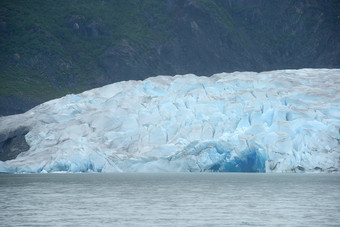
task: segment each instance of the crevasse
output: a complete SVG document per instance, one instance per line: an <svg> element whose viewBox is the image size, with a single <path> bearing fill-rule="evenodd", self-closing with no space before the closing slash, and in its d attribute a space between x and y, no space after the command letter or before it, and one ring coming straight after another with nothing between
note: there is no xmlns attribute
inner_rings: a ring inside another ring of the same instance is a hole
<svg viewBox="0 0 340 227"><path fill-rule="evenodd" d="M116 83L81 93L69 95L40 105L23 114L4 117L0 117L0 143L1 147L25 128L25 138L30 150L21 153L14 159L0 162L0 172L85 172L89 171L100 172L216 171L223 172L262 172L337 171L339 167L340 145L340 69L302 69L300 70L283 70L259 73L249 72L222 73L207 77L199 77L191 74L185 75L152 77L142 81L129 81Z"/></svg>

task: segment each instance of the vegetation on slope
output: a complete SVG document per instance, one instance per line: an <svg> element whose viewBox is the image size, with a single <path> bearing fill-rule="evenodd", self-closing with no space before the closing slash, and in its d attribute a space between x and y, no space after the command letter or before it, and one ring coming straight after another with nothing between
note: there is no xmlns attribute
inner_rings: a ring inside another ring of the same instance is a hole
<svg viewBox="0 0 340 227"><path fill-rule="evenodd" d="M0 48L1 67L0 82L0 95L7 96L19 96L23 97L27 95L37 96L46 99L50 99L66 93L84 89L89 87L88 80L95 80L90 76L102 73L100 68L96 66L99 58L108 47L117 44L120 40L124 39L141 46L145 44L146 40L161 39L166 39L167 32L162 27L166 22L166 18L162 15L163 4L155 0L151 1L100 1L84 0L62 1L46 0L42 1L36 0L29 1L21 0L8 0L2 2L0 6L0 19L1 25ZM158 24L152 30L141 16L145 10L153 15Z"/></svg>
<svg viewBox="0 0 340 227"><path fill-rule="evenodd" d="M339 67L340 45L339 31L340 17L340 2L335 0L323 1L276 1L258 0L254 1L174 0L72 0L68 1L40 0L3 0L0 4L0 115L18 113L26 110L34 105L53 98L118 81L132 79L140 79L160 74L171 74L193 73L204 75L225 71L259 71L284 68L320 67Z"/></svg>

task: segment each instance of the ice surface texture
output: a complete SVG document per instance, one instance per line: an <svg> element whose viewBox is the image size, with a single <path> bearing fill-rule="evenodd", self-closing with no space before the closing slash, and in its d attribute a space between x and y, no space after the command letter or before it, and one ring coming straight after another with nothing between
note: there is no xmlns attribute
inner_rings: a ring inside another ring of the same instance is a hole
<svg viewBox="0 0 340 227"><path fill-rule="evenodd" d="M44 103L23 114L4 117L0 117L0 136L3 141L19 128L24 128L29 130L25 137L30 149L22 153L15 159L0 163L0 172L54 172L58 171L79 172L93 171L98 172L216 171L277 172L316 171L336 171L339 167L340 145L340 69L302 69L300 70L284 70L258 73L250 72L220 73L209 77L198 77L194 75L161 76L149 78L143 81L130 81L116 83L75 95L70 95Z"/></svg>

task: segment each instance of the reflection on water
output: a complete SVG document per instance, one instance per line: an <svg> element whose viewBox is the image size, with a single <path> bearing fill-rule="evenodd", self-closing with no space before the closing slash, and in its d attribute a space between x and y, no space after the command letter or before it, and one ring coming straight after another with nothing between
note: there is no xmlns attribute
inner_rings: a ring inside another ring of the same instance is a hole
<svg viewBox="0 0 340 227"><path fill-rule="evenodd" d="M194 174L190 173L134 174L128 174L45 174L23 175L0 175L0 226L57 226L168 226L306 226L337 226L340 222L340 174L266 174L214 173Z"/></svg>

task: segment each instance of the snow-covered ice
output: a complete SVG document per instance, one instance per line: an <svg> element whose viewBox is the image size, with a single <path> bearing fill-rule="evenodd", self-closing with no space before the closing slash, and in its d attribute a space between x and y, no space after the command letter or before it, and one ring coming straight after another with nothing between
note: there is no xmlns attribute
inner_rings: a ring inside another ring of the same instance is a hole
<svg viewBox="0 0 340 227"><path fill-rule="evenodd" d="M340 69L302 69L300 70L283 70L259 73L249 72L222 73L207 77L198 77L194 75L160 76L149 78L143 81L129 81L116 83L77 94L73 94L44 103L23 114L4 117L0 117L0 143L14 135L16 131L24 129L30 131L24 136L31 149L22 153L15 159L0 163L0 172L54 172L58 171L79 172L93 171L100 172L215 171L282 172L310 171L336 171L339 167L340 145Z"/></svg>

